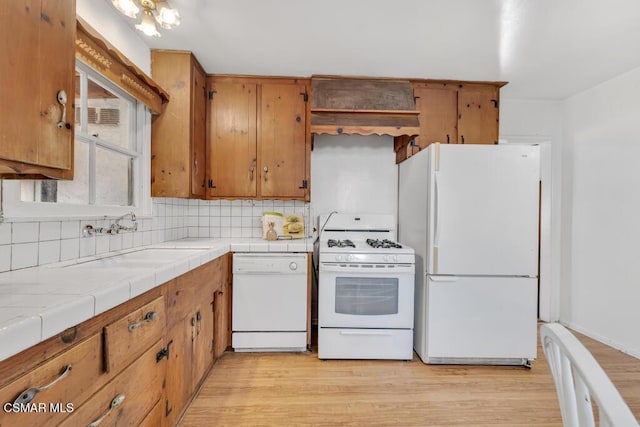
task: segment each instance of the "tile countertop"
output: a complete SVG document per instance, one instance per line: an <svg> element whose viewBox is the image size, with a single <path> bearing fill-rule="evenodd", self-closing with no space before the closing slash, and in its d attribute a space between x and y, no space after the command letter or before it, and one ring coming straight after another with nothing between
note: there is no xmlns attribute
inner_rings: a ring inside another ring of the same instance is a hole
<svg viewBox="0 0 640 427"><path fill-rule="evenodd" d="M142 247L112 252L99 256L88 257L60 263L0 273L0 361L20 352L69 328L93 317L216 258L229 252L311 252L313 248L313 239L267 241L260 239L201 239L189 238Z"/></svg>

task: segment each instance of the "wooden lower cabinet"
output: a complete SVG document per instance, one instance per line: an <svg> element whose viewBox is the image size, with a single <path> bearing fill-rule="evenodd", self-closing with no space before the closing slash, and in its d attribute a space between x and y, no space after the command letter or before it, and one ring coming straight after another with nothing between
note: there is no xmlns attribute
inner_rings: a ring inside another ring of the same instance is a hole
<svg viewBox="0 0 640 427"><path fill-rule="evenodd" d="M0 390L0 402L3 406L7 403L23 397L20 402L27 404L30 409L34 405L45 405L48 413L36 412L18 412L21 408L16 408L10 412L0 410L0 426L4 427L15 426L56 426L69 414L65 412L50 412L50 405L59 403L66 408L66 404L71 404L74 408L78 408L91 396L95 389L105 383L108 378L102 368L101 336L97 333L91 337L48 361ZM36 394L32 400L26 398L28 388L43 387L50 385L47 389Z"/></svg>
<svg viewBox="0 0 640 427"><path fill-rule="evenodd" d="M167 425L173 426L180 417L201 382L210 369L215 359L223 353L226 347L216 346L220 327L226 327L229 315L225 312L214 313L217 295L221 292L228 279L225 270L230 255L226 255L180 277L168 287L168 304L172 305L169 310L167 342L169 343L169 360L166 377L165 408Z"/></svg>
<svg viewBox="0 0 640 427"><path fill-rule="evenodd" d="M101 389L84 404L70 415L61 426L82 426L100 422L101 425L111 425L134 426L139 424L161 399L166 359L157 360L156 355L163 347L163 340L159 340L123 371Z"/></svg>
<svg viewBox="0 0 640 427"><path fill-rule="evenodd" d="M10 404L30 388L52 385L34 396L32 403L46 405L47 412L17 412L0 410L0 427L43 426L74 426L87 425L102 418L100 425L137 426L175 426L213 363L227 349L229 320L229 255L224 255L165 284L95 317L0 363L0 405Z"/></svg>

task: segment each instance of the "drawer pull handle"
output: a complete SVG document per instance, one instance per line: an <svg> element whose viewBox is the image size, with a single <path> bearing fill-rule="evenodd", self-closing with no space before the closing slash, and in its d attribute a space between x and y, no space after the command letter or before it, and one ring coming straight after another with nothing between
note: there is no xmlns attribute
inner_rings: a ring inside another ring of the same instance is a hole
<svg viewBox="0 0 640 427"><path fill-rule="evenodd" d="M154 310L150 312L146 313L144 317L141 321L129 324L128 329L130 332L142 326L146 323L152 322L157 316L157 314Z"/></svg>
<svg viewBox="0 0 640 427"><path fill-rule="evenodd" d="M72 365L68 364L64 369L62 373L54 380L50 383L44 386L38 387L31 387L25 390L18 396L14 402L14 404L27 404L31 402L39 392L46 390L52 387L57 383L63 379L68 376L72 369Z"/></svg>
<svg viewBox="0 0 640 427"><path fill-rule="evenodd" d="M90 423L87 427L96 427L110 414L112 410L120 406L124 402L126 395L124 394L120 394L113 398L110 404L108 409L101 417L94 421Z"/></svg>

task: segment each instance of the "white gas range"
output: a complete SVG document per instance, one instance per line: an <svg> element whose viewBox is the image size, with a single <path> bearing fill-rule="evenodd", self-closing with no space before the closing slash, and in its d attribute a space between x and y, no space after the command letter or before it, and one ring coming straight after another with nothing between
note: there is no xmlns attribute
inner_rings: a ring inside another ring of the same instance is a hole
<svg viewBox="0 0 640 427"><path fill-rule="evenodd" d="M413 337L415 258L413 249L396 242L395 219L392 215L361 215L333 214L320 220L321 228L319 244L318 337L318 358L323 359L390 359L411 360L413 356Z"/></svg>

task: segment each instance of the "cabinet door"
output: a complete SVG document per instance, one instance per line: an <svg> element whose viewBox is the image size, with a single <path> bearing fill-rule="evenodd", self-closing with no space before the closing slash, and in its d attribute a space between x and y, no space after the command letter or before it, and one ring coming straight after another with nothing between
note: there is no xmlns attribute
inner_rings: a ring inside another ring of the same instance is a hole
<svg viewBox="0 0 640 427"><path fill-rule="evenodd" d="M192 333L194 329L191 326L191 317L188 317L178 322L169 330L165 340L165 347L169 347L169 354L166 368L165 385L165 403L164 403L167 426L174 426L190 397L192 390Z"/></svg>
<svg viewBox="0 0 640 427"><path fill-rule="evenodd" d="M213 80L210 84L211 100L209 107L208 134L208 166L207 193L208 197L256 197L256 181L258 174L256 167L256 84L227 82Z"/></svg>
<svg viewBox="0 0 640 427"><path fill-rule="evenodd" d="M161 114L152 117L151 170L151 192L154 197L190 197L193 192L193 174L195 159L192 152L197 146L194 133L196 127L193 107L195 103L195 77L191 76L194 71L191 55L185 52L157 51L152 51L152 75L155 81L167 90L171 98Z"/></svg>
<svg viewBox="0 0 640 427"><path fill-rule="evenodd" d="M206 186L206 77L203 71L198 67L194 65L192 77L192 107L193 117L191 125L192 129L191 151L192 159L191 195L198 197L205 197L206 191L205 184Z"/></svg>
<svg viewBox="0 0 640 427"><path fill-rule="evenodd" d="M458 137L457 133L458 115L458 94L456 88L448 86L436 87L422 87L418 86L414 88L414 95L416 98L416 109L420 111L419 117L420 127L420 135L416 139L417 145L422 149L435 142L446 143L457 143Z"/></svg>
<svg viewBox="0 0 640 427"><path fill-rule="evenodd" d="M75 19L75 2L62 2L31 0L3 2L0 18L0 38L15 42L5 44L0 60L0 69L5 83L0 98L0 159L31 164L36 166L17 165L13 167L0 164L0 173L26 173L57 178L72 178L73 156L74 91L75 43L76 26ZM62 120L63 106L58 101L57 95L60 90L66 91L66 119Z"/></svg>
<svg viewBox="0 0 640 427"><path fill-rule="evenodd" d="M74 100L75 50L70 46L75 46L76 33L75 10L74 2L65 2L43 1L41 16L49 19L41 18L41 29L39 58L42 64L41 72L47 77L41 79L40 115L42 131L38 147L38 164L54 168L67 169L72 168L72 156L74 111L72 107ZM66 119L61 130L57 125L61 121L63 106L58 102L57 92L63 89L66 93Z"/></svg>
<svg viewBox="0 0 640 427"><path fill-rule="evenodd" d="M268 198L276 197L291 198L304 198L307 190L303 182L306 178L306 135L305 131L306 121L306 105L305 100L306 88L305 84L266 83L261 86L260 119L260 135L259 140L260 150L261 196Z"/></svg>
<svg viewBox="0 0 640 427"><path fill-rule="evenodd" d="M459 143L474 144L496 144L498 140L498 122L499 118L498 99L498 88L494 86L464 85L458 90L459 132Z"/></svg>
<svg viewBox="0 0 640 427"><path fill-rule="evenodd" d="M229 286L226 280L222 282L222 287L218 290L216 292L214 303L215 318L214 343L214 357L217 358L221 356L225 351L229 344L228 334L228 330L230 326L230 315L229 311L230 307L229 300Z"/></svg>
<svg viewBox="0 0 640 427"><path fill-rule="evenodd" d="M201 297L202 303L195 306L195 337L193 342L194 346L193 351L194 356L193 367L193 387L197 386L203 377L208 371L213 361L214 353L214 311L213 293L205 297Z"/></svg>

